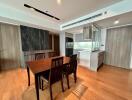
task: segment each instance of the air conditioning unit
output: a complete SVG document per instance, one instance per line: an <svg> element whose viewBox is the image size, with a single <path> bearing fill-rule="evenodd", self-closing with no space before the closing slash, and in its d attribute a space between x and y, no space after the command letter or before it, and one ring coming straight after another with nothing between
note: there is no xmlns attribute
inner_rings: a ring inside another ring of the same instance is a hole
<svg viewBox="0 0 132 100"><path fill-rule="evenodd" d="M60 28L64 29L63 28L65 29L66 28L74 25L77 24L87 21L92 20L98 17L100 17L104 14L103 13L100 13L96 14L92 16L79 20L78 21L67 24L64 25Z"/></svg>

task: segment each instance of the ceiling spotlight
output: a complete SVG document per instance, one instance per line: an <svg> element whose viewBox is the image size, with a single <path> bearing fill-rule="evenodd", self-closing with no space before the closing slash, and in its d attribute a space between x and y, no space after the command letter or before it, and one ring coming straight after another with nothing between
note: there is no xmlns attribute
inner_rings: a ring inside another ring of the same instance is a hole
<svg viewBox="0 0 132 100"><path fill-rule="evenodd" d="M119 22L119 20L117 20L113 23L116 24L120 23Z"/></svg>
<svg viewBox="0 0 132 100"><path fill-rule="evenodd" d="M60 5L62 1L63 0L57 0L57 3Z"/></svg>

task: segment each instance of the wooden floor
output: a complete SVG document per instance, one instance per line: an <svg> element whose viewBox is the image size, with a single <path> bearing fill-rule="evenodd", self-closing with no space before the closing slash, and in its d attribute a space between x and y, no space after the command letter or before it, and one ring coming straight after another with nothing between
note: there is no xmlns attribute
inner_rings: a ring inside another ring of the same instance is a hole
<svg viewBox="0 0 132 100"><path fill-rule="evenodd" d="M77 85L80 81L80 83L87 87L83 93L79 97L73 92L73 88L75 84L71 84L70 82L71 90L71 91L67 89L67 85L65 85L65 92L63 93L57 94L57 97L56 95L55 100L132 100L132 71L131 71L124 69L109 66L103 65L105 66L101 67L97 73L95 72L90 71L87 69L82 67L78 67L78 74L77 72L78 77L78 81ZM15 70L8 71L6 72L0 73L0 100L27 100L22 96L27 93L25 92L31 88L27 86L27 74L25 69L17 69ZM33 89L34 87L34 77L35 76L31 75L31 82ZM29 99L32 100L36 100L35 95L35 89L33 90L34 92L34 99ZM42 99L40 100L44 100L46 99Z"/></svg>

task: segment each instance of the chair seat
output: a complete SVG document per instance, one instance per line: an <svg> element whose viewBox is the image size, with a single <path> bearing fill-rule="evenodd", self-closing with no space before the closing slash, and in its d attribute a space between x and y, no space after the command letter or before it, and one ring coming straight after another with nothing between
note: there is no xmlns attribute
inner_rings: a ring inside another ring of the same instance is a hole
<svg viewBox="0 0 132 100"><path fill-rule="evenodd" d="M74 71L69 69L71 68L69 67L71 67L69 63L67 64L65 64L63 68L63 74L69 74L67 75L74 73Z"/></svg>

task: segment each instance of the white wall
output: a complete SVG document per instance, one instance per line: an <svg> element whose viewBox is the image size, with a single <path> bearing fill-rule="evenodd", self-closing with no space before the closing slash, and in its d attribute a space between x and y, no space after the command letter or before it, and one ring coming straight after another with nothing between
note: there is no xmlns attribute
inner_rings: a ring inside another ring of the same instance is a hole
<svg viewBox="0 0 132 100"><path fill-rule="evenodd" d="M73 34L64 32L61 32L60 35L60 54L61 56L65 56L65 51L66 53L65 48L65 37L68 37L73 38Z"/></svg>
<svg viewBox="0 0 132 100"><path fill-rule="evenodd" d="M61 56L65 56L65 32L61 32L60 35L60 54Z"/></svg>
<svg viewBox="0 0 132 100"><path fill-rule="evenodd" d="M105 50L106 41L107 29L105 28L106 29L101 29L101 45L104 45L100 47L100 50Z"/></svg>
<svg viewBox="0 0 132 100"><path fill-rule="evenodd" d="M131 42L131 53L130 64L130 69L132 69L132 40Z"/></svg>

